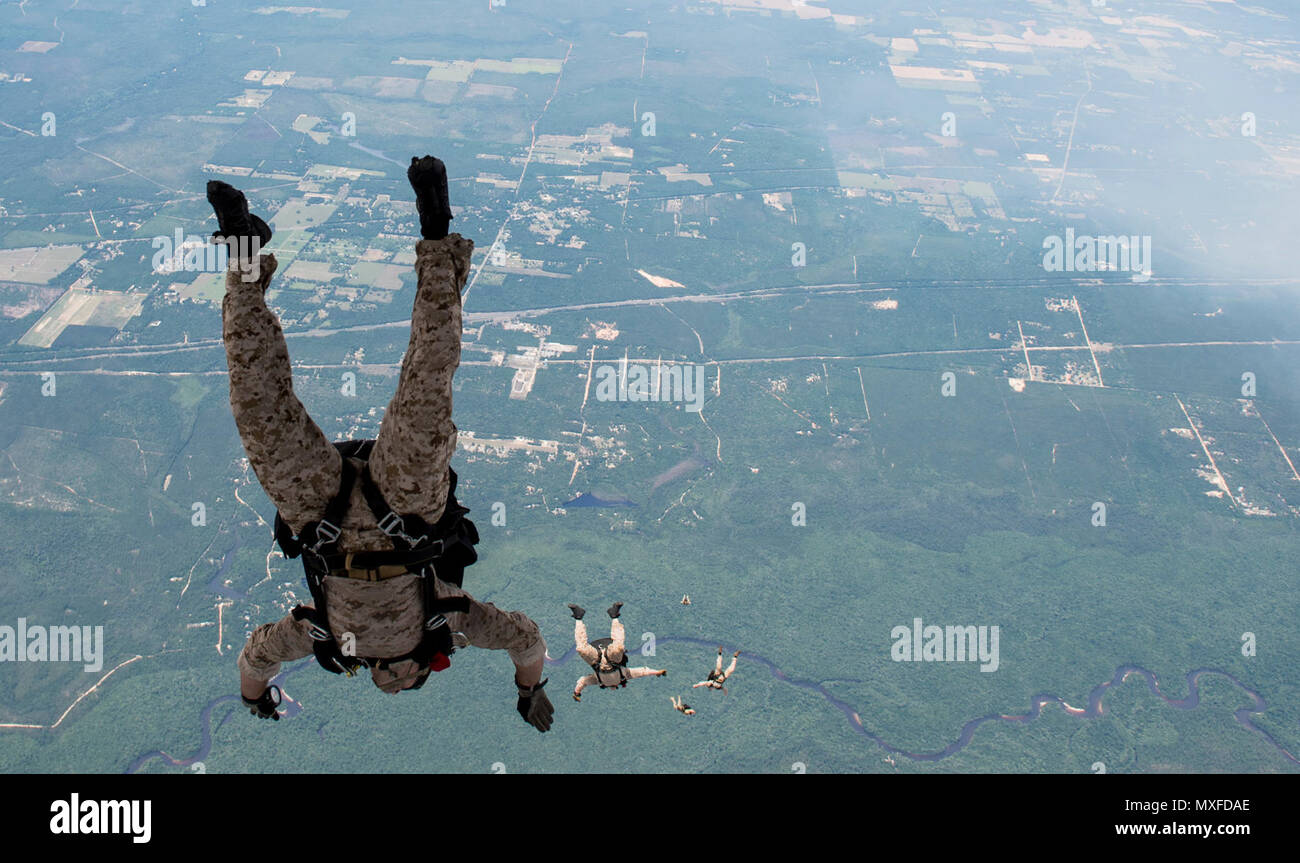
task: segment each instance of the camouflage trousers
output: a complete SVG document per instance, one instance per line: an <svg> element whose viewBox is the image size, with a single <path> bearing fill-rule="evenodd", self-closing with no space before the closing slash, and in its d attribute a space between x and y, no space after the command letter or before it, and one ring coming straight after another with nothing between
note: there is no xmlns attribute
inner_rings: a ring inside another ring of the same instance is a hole
<svg viewBox="0 0 1300 863"><path fill-rule="evenodd" d="M230 266L223 306L223 334L229 370L232 411L249 461L268 496L294 532L322 516L325 506L338 490L341 457L295 395L287 347L280 324L265 302L264 293L277 267L275 256L266 253L256 264ZM443 240L422 240L416 245L418 286L412 316L410 341L403 360L397 390L386 411L369 461L371 473L389 505L398 513L418 514L431 524L441 516L448 494L448 467L456 446L457 431L452 419L452 379L459 363L462 320L460 294L469 272L473 242L454 233ZM392 545L373 520L358 487L342 528L340 547L350 551L385 550ZM245 281L247 270L256 269L256 279Z"/></svg>
<svg viewBox="0 0 1300 863"><path fill-rule="evenodd" d="M264 294L278 266L273 254L242 264L232 258L222 310L232 412L249 461L267 495L295 533L320 517L339 487L342 458L294 393L288 350L280 323L266 304ZM396 394L388 404L369 462L371 473L386 502L398 513L419 515L432 524L441 516L448 496L448 466L456 448L457 431L452 419L452 379L459 362L462 322L460 293L468 276L473 242L453 233L442 240L420 240L416 246L417 292L412 314L410 339L402 364ZM325 580L328 618L335 636L352 635L358 656L395 657L413 650L421 638L422 594L417 576L403 576L373 583L330 576ZM513 659L529 662L544 654L545 646L535 624L520 612L504 613L490 604L471 601L471 612L446 615L461 644L510 650ZM261 681L278 674L280 663L312 653L306 624L288 618L256 629L238 658L241 671ZM374 520L358 484L352 489L348 513L342 522L338 549L351 552L387 550L393 546ZM414 682L413 671L372 672L376 685L394 692ZM439 595L458 596L464 592L438 581Z"/></svg>

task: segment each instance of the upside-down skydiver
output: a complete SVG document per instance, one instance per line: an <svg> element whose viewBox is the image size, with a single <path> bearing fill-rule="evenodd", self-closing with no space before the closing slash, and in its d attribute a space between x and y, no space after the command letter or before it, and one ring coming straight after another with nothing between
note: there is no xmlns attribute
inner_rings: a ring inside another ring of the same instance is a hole
<svg viewBox="0 0 1300 863"><path fill-rule="evenodd" d="M654 676L666 676L667 670L657 670L646 667L627 668L628 659L625 647L625 631L620 619L622 602L616 602L606 611L611 619L611 636L589 643L584 622L585 609L573 604L568 605L575 620L575 641L577 654L592 668L592 673L579 677L572 694L575 701L580 701L583 689L591 685L598 685L602 689L615 689L625 687L629 680Z"/></svg>
<svg viewBox="0 0 1300 863"><path fill-rule="evenodd" d="M284 332L263 298L278 262L260 250L271 238L271 228L250 212L242 191L212 180L206 192L220 223L213 242L228 244L230 253L222 312L234 418L251 466L277 510L276 537L288 558L302 555L313 602L299 606L278 622L256 627L238 657L243 700L253 714L278 720L279 691L269 684L284 663L313 653L325 669L351 676L364 667L381 690L392 693L421 687L433 671L445 669L454 650L466 646L507 650L515 666L516 708L526 722L543 732L551 727L553 711L541 678L546 647L537 625L521 611L505 612L461 590L464 568L476 561L477 532L455 497L456 475L449 465L458 437L452 418L452 379L460 360L461 292L469 272L473 241L448 231L451 218L445 167L438 158L413 158L407 176L416 194L422 239L415 244L417 285L408 344L396 390L375 440L330 443L295 395Z"/></svg>
<svg viewBox="0 0 1300 863"><path fill-rule="evenodd" d="M720 645L717 650L717 656L714 669L709 672L705 680L694 684L692 688L706 687L717 690L721 690L726 694L725 683L735 672L740 651L738 650L733 653L729 666L724 670L722 666L723 658L723 649Z"/></svg>

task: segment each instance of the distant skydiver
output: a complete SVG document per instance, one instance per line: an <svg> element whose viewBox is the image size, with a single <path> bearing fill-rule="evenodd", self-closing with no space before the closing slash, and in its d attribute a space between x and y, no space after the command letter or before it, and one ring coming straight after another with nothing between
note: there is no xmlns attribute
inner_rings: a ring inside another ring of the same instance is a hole
<svg viewBox="0 0 1300 863"><path fill-rule="evenodd" d="M694 715L697 712L689 705L684 703L681 697L677 696L670 696L670 700L673 705L674 709L688 716Z"/></svg>
<svg viewBox="0 0 1300 863"><path fill-rule="evenodd" d="M257 626L238 657L243 700L259 717L276 718L277 691L268 685L284 663L313 653L326 670L351 676L365 667L378 687L389 694L421 687L432 672L446 668L455 649L466 646L508 651L515 667L518 713L542 733L551 728L553 709L540 680L546 647L537 625L522 612L505 612L462 591L464 568L475 562L478 533L455 498L457 478L449 466L458 435L452 419L452 377L459 363L462 321L460 292L469 272L473 241L447 232L451 218L444 164L427 156L412 160L407 174L416 196L422 239L415 244L417 285L408 344L397 388L375 440L330 443L294 394L289 356L282 329L263 297L278 264L273 254L257 254L273 233L264 221L250 214L244 194L226 183L210 181L206 193L220 224L212 239L231 248L222 315L233 415L252 468L277 509L276 538L288 558L302 555L312 600L275 623Z"/></svg>
<svg viewBox="0 0 1300 863"><path fill-rule="evenodd" d="M725 671L722 667L723 655L723 648L718 646L715 669L708 673L706 680L694 684L692 688L707 687L712 689L721 690L726 693L725 683L736 670L737 661L740 651L736 651L733 655L731 662Z"/></svg>
<svg viewBox="0 0 1300 863"><path fill-rule="evenodd" d="M622 602L616 602L606 611L611 619L611 637L589 642L585 625L582 621L586 610L574 604L568 604L575 620L575 639L577 654L592 667L592 673L579 678L572 694L575 701L581 701L581 693L588 685L598 685L602 689L614 689L626 686L629 680L653 676L666 676L666 670L657 670L647 667L627 668L628 659L625 648L625 630L619 618Z"/></svg>

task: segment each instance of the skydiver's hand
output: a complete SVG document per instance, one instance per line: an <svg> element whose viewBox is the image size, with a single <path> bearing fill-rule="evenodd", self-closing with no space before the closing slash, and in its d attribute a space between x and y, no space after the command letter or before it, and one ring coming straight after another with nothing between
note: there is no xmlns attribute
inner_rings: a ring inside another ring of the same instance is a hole
<svg viewBox="0 0 1300 863"><path fill-rule="evenodd" d="M257 700L252 700L241 695L241 700L250 710L250 714L264 719L269 718L275 721L279 721L280 715L277 709L281 702L281 690L276 686L270 685Z"/></svg>
<svg viewBox="0 0 1300 863"><path fill-rule="evenodd" d="M517 711L525 721L543 733L550 729L554 710L553 706L543 689L548 680L543 680L531 687L527 687L516 684L518 694Z"/></svg>

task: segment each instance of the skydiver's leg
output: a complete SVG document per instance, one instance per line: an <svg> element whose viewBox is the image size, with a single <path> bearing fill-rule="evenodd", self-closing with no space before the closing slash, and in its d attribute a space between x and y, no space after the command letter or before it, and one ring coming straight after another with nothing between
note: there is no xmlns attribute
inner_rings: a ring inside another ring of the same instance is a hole
<svg viewBox="0 0 1300 863"><path fill-rule="evenodd" d="M729 665L723 673L723 678L725 679L730 677L735 671L738 659L738 652L733 656ZM719 659L719 666L721 662L721 656Z"/></svg>
<svg viewBox="0 0 1300 863"><path fill-rule="evenodd" d="M621 661L625 653L625 632L624 627L620 619L616 618L611 621L611 635L612 643L607 649L606 654L612 663L617 664Z"/></svg>
<svg viewBox="0 0 1300 863"><path fill-rule="evenodd" d="M715 673L721 673L722 669L722 662L723 656L721 648L719 648L715 665Z"/></svg>
<svg viewBox="0 0 1300 863"><path fill-rule="evenodd" d="M412 314L411 335L403 361L397 391L386 411L370 461L371 472L388 504L400 513L414 513L433 523L441 516L448 494L448 467L456 445L457 431L452 419L452 379L460 359L461 321L460 291L468 275L473 243L455 233L442 240L423 240L417 243L417 293Z"/></svg>
<svg viewBox="0 0 1300 863"><path fill-rule="evenodd" d="M441 516L448 494L448 467L456 446L457 431L452 419L452 379L460 360L462 315L460 294L469 274L473 242L456 233L437 239L422 239L416 243L417 292L412 313L410 340L403 361L397 390L387 409L369 462L372 475L387 502L396 512L416 514L432 523ZM413 188L425 182L411 174Z"/></svg>
<svg viewBox="0 0 1300 863"><path fill-rule="evenodd" d="M594 647L590 645L585 625L582 620L575 620L575 640L576 650L579 656L589 664L596 662L599 657L599 651Z"/></svg>
<svg viewBox="0 0 1300 863"><path fill-rule="evenodd" d="M281 325L265 303L264 293L278 264L274 256L266 253L256 260L240 264L232 254L226 277L226 294L222 303L223 337L228 363L231 407L239 433L252 468L270 499L294 531L321 516L325 505L339 489L340 456L294 394L289 356Z"/></svg>
<svg viewBox="0 0 1300 863"><path fill-rule="evenodd" d="M666 676L666 670L657 670L645 666L625 669L625 674L628 680L654 676Z"/></svg>

